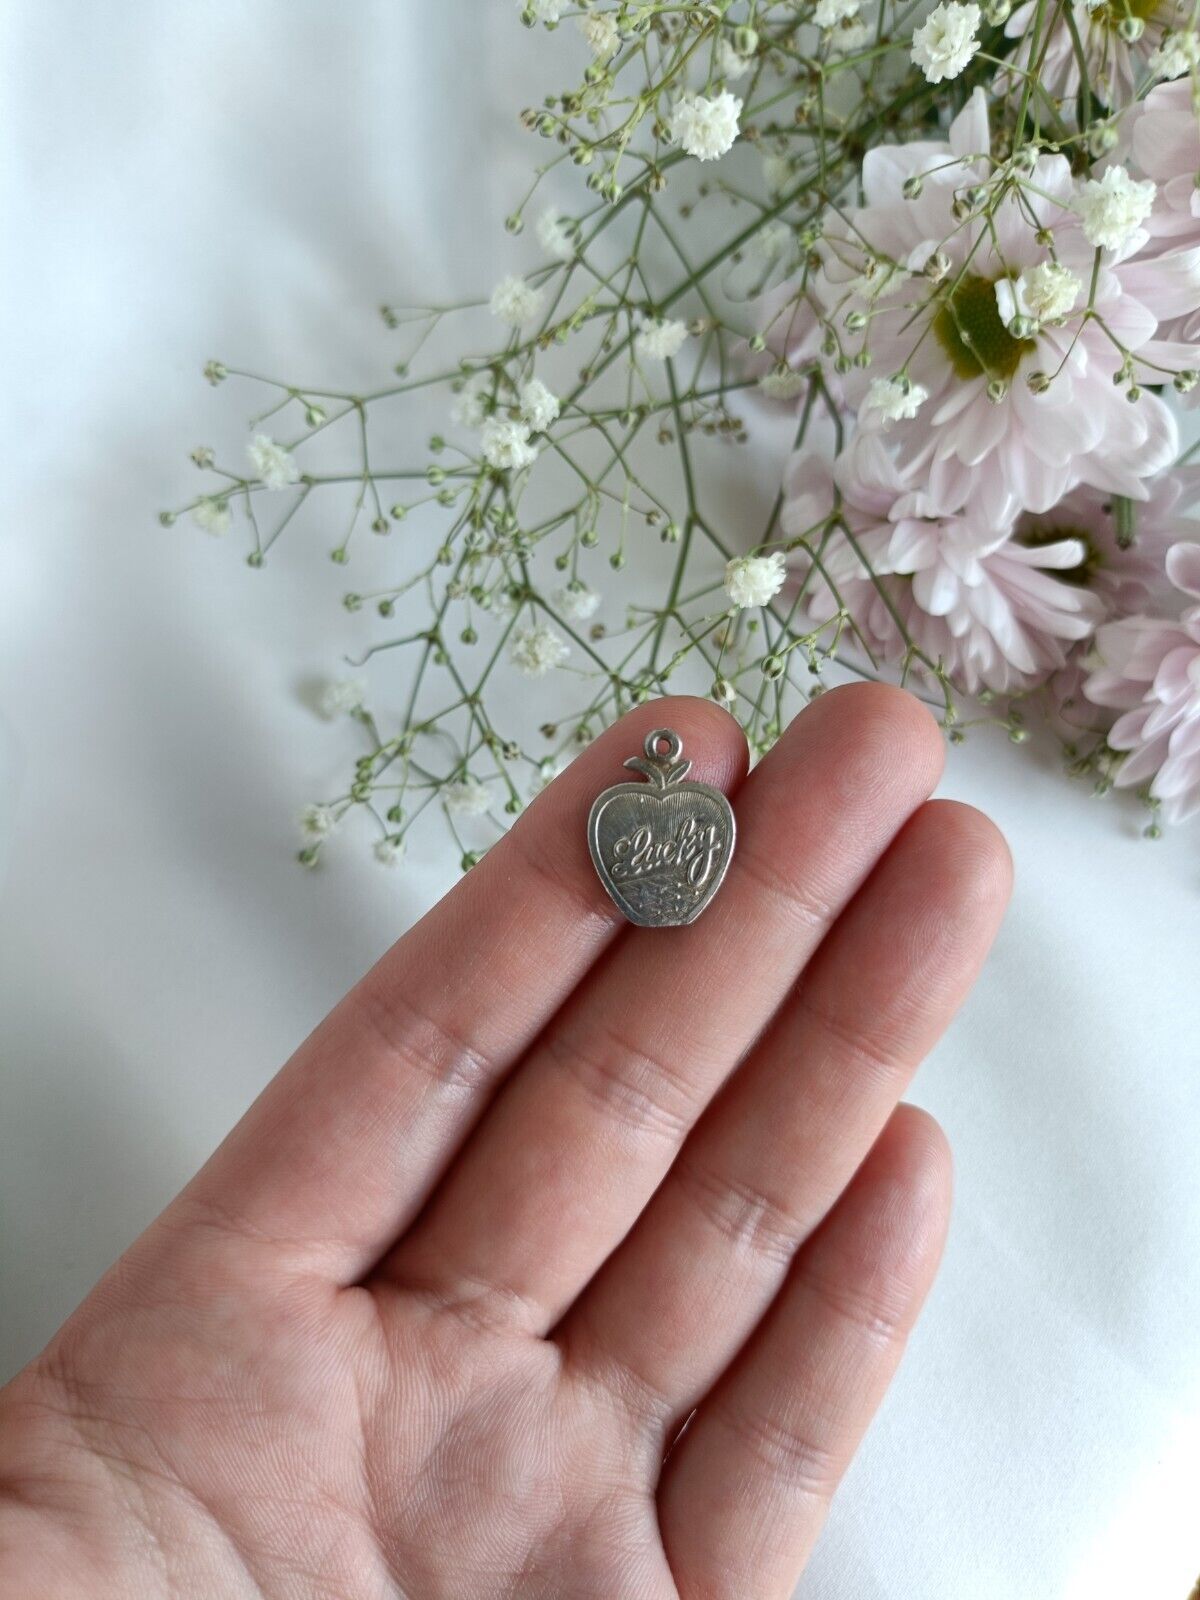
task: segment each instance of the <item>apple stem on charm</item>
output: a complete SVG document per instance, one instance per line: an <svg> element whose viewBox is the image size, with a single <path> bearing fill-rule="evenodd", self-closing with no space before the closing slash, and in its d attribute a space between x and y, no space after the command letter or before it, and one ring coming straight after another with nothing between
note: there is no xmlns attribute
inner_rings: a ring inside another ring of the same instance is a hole
<svg viewBox="0 0 1200 1600"><path fill-rule="evenodd" d="M682 760L682 739L671 729L656 729L649 733L644 742L644 757L631 757L623 763L626 768L640 772L657 788L662 789L682 780L690 770L692 763L688 760Z"/></svg>

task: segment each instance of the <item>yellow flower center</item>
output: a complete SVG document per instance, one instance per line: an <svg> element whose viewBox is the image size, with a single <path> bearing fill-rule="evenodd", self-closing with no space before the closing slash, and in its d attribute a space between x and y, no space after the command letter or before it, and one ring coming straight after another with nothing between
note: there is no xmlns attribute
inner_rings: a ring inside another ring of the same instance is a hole
<svg viewBox="0 0 1200 1600"><path fill-rule="evenodd" d="M995 281L981 276L970 276L963 279L938 312L933 323L933 329L957 376L965 380L984 375L990 378L1010 379L1024 357L1036 349L1034 341L1015 339L1002 322L995 297Z"/></svg>
<svg viewBox="0 0 1200 1600"><path fill-rule="evenodd" d="M1125 18L1136 18L1145 23L1152 21L1160 9L1162 0L1104 0L1101 4L1089 11L1089 26L1103 27L1114 32Z"/></svg>

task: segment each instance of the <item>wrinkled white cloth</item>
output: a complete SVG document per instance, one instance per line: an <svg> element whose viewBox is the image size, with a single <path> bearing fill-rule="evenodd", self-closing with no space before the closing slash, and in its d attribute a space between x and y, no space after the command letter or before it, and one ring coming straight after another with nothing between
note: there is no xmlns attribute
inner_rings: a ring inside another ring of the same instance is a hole
<svg viewBox="0 0 1200 1600"><path fill-rule="evenodd" d="M254 574L239 543L155 525L155 511L192 491L191 445L239 442L250 399L205 388L198 371L209 356L279 374L372 382L390 359L374 308L406 295L477 295L528 260L500 225L538 148L517 127L519 104L565 82L554 41L524 31L509 0L208 1L203 5L10 0L0 32L2 241L4 519L0 523L0 835L8 855L0 934L0 1373L30 1357L115 1254L176 1190L308 1029L454 874L448 858L384 871L361 843L335 849L329 870L306 876L292 862L294 813L343 771L353 742L314 720L297 690L363 642L336 602L347 580L310 535ZM1194 1508L1200 1423L1200 1184L1200 831L1144 844L1136 815L1061 777L1053 757L983 733L952 754L944 791L987 807L1007 832L1017 860L1016 902L984 981L914 1091L945 1123L957 1153L958 1197L946 1265L897 1384L846 1483L800 1593L807 1600L1183 1600L1200 1564Z"/></svg>

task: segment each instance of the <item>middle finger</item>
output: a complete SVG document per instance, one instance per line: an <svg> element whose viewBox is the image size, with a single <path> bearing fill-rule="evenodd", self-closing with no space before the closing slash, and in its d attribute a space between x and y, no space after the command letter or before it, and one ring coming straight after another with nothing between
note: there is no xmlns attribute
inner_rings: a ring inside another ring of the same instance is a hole
<svg viewBox="0 0 1200 1600"><path fill-rule="evenodd" d="M620 1242L655 1191L700 1113L764 1027L816 947L906 819L928 795L940 775L943 747L936 724L919 702L899 690L867 683L833 691L813 702L747 782L737 802L739 845L725 885L704 918L686 929L631 931L554 1020L472 1138L418 1222L383 1265L386 1278L485 1322L520 1325L540 1334L553 1325Z"/></svg>

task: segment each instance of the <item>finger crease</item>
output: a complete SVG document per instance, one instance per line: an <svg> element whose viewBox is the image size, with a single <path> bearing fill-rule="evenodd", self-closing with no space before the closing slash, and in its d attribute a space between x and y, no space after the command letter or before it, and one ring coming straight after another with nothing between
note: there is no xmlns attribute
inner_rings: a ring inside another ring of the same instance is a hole
<svg viewBox="0 0 1200 1600"><path fill-rule="evenodd" d="M629 1044L608 1025L602 1027L595 1045L584 1045L569 1036L556 1035L546 1043L552 1057L566 1067L577 1086L611 1118L638 1132L647 1132L675 1145L693 1125L699 1110L695 1085L676 1067Z"/></svg>
<svg viewBox="0 0 1200 1600"><path fill-rule="evenodd" d="M785 1206L756 1185L741 1181L729 1174L720 1174L697 1162L683 1158L676 1166L677 1180L708 1223L726 1240L767 1260L787 1265L807 1232L807 1225Z"/></svg>

